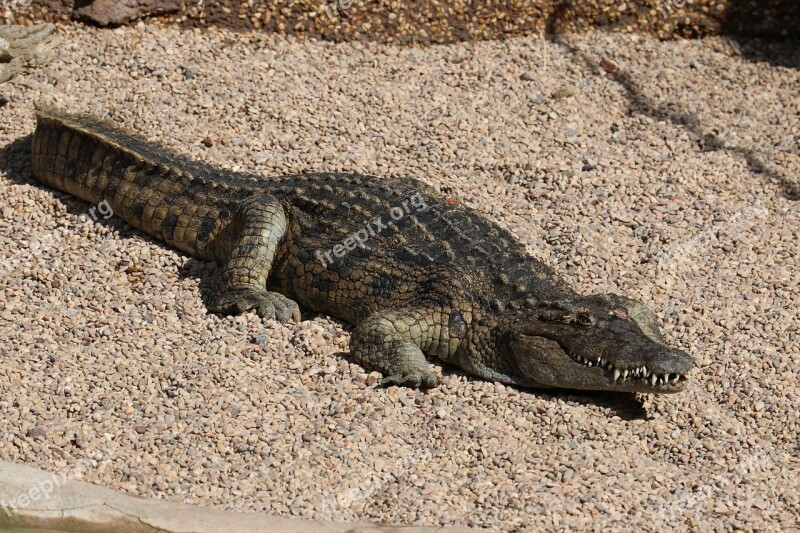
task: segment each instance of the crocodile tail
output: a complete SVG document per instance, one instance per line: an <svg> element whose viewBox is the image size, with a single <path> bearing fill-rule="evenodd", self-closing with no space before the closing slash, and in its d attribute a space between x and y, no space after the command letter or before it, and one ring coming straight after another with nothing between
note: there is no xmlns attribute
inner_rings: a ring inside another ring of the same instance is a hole
<svg viewBox="0 0 800 533"><path fill-rule="evenodd" d="M54 105L37 100L34 104L34 110L37 123L44 121L58 122L72 128L82 130L87 130L91 131L98 126L102 126L106 128L119 130L129 134L131 133L115 125L111 122L100 118L89 113L71 113Z"/></svg>
<svg viewBox="0 0 800 533"><path fill-rule="evenodd" d="M115 184L110 172L113 163L123 155L121 149L112 139L108 139L104 131L111 126L88 115L71 114L57 107L41 102L34 103L36 122L36 128L33 135L31 147L32 170L38 180L50 186L69 193L93 203L98 203L113 193L111 185Z"/></svg>

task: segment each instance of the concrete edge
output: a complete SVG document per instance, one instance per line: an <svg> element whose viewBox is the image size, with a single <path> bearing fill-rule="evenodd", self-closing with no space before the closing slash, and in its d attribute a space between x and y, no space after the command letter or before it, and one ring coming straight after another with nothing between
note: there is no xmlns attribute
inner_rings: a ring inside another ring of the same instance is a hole
<svg viewBox="0 0 800 533"><path fill-rule="evenodd" d="M55 474L23 464L0 461L0 529L17 528L103 533L107 532L136 533L168 532L173 533L218 533L222 531L242 532L271 531L290 533L365 533L369 532L428 533L438 532L459 533L475 532L481 530L465 528L403 526L379 524L326 522L278 517L260 513L241 513L126 495L110 489L71 479L61 474Z"/></svg>

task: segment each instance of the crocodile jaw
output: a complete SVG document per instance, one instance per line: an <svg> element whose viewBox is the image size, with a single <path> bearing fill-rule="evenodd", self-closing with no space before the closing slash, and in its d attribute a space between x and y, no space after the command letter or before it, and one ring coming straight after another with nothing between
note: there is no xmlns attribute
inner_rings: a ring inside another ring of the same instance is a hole
<svg viewBox="0 0 800 533"><path fill-rule="evenodd" d="M675 393L683 390L688 380L688 373L694 365L694 360L683 351L654 343L643 343L633 349L639 353L631 353L630 347L620 346L619 351L625 355L617 359L616 364L610 360L612 356L587 353L580 355L553 338L522 334L512 341L510 347L516 362L518 376L525 385L536 387L548 387L584 390L602 390L624 392L659 393Z"/></svg>

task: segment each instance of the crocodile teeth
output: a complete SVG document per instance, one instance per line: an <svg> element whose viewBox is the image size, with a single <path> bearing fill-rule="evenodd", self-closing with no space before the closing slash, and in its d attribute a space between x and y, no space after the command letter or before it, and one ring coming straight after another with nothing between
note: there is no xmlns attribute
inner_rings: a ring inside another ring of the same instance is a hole
<svg viewBox="0 0 800 533"><path fill-rule="evenodd" d="M614 381L617 381L621 374L621 372L617 369L615 369L614 372L613 377Z"/></svg>
<svg viewBox="0 0 800 533"><path fill-rule="evenodd" d="M596 360L596 362L598 365L601 364L602 360L602 358L598 357Z"/></svg>
<svg viewBox="0 0 800 533"><path fill-rule="evenodd" d="M666 373L662 375L662 379L664 383L667 383L669 380L669 374Z"/></svg>
<svg viewBox="0 0 800 533"><path fill-rule="evenodd" d="M592 367L593 365L593 363L591 362L587 362L588 367Z"/></svg>
<svg viewBox="0 0 800 533"><path fill-rule="evenodd" d="M654 374L652 374L650 378L651 385L654 386L655 386L658 380L657 376Z"/></svg>
<svg viewBox="0 0 800 533"><path fill-rule="evenodd" d="M629 372L630 371L626 370L623 373L623 380L627 379Z"/></svg>

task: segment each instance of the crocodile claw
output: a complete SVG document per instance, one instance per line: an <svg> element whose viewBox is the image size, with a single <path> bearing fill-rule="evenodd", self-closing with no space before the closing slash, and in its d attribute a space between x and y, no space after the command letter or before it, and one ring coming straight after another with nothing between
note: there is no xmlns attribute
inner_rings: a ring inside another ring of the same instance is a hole
<svg viewBox="0 0 800 533"><path fill-rule="evenodd" d="M434 372L426 370L416 370L406 374L395 374L384 377L381 383L384 387L394 385L405 386L415 388L431 388L438 385L440 379L438 375Z"/></svg>
<svg viewBox="0 0 800 533"><path fill-rule="evenodd" d="M224 314L242 314L254 309L259 317L270 319L274 318L285 324L290 318L297 322L301 320L300 308L297 303L281 294L276 292L248 290L233 290L221 294L215 298L209 307L211 311Z"/></svg>

